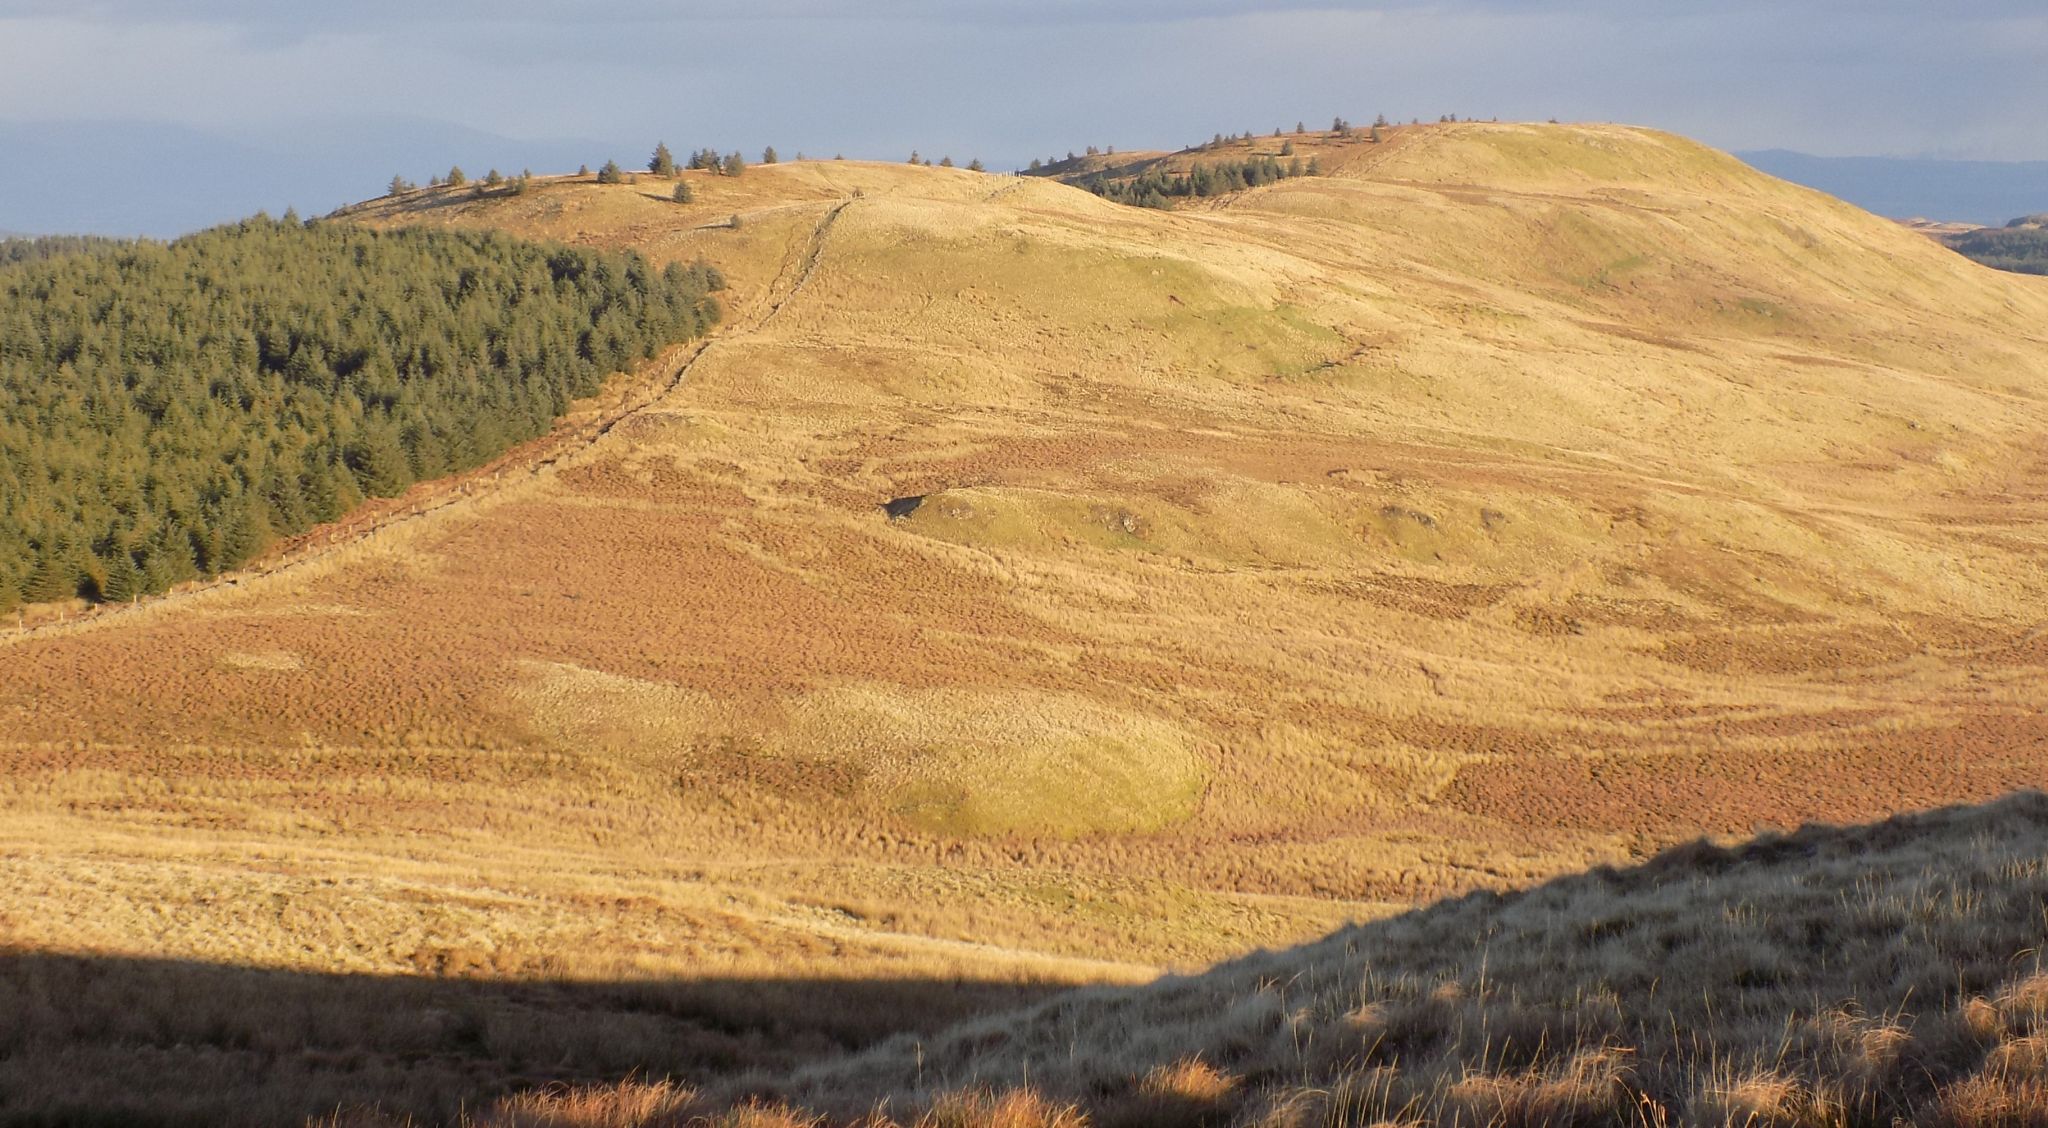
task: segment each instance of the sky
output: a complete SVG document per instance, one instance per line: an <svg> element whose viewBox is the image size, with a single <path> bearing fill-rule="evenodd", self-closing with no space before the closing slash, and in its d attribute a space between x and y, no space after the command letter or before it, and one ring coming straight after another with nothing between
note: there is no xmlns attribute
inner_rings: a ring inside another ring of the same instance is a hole
<svg viewBox="0 0 2048 1128"><path fill-rule="evenodd" d="M1226 0L382 0L0 0L0 145L22 137L17 162L65 129L158 127L265 152L377 162L379 130L389 136L389 157L335 198L368 196L397 170L421 180L437 168L384 167L420 154L430 136L504 139L506 156L559 160L571 149L636 164L654 144L900 159L913 150L1005 167L1092 144L1175 148L1215 134L1376 116L1625 121L1671 129L1731 150L1792 149L1823 155L1920 155L1999 160L2048 160L2048 2L2041 0L1396 0L1377 3ZM0 195L0 229L12 221Z"/></svg>

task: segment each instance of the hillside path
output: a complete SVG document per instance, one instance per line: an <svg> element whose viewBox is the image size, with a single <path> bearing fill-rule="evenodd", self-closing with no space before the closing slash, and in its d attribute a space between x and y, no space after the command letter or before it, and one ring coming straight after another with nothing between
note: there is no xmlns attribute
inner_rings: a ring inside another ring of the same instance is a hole
<svg viewBox="0 0 2048 1128"><path fill-rule="evenodd" d="M55 621L0 627L0 646L87 631L146 613L158 612L237 589L248 583L294 572L399 529L450 516L541 478L565 461L592 450L622 424L667 399L684 385L696 365L713 349L758 332L801 292L819 266L830 231L855 198L849 197L831 204L817 222L784 253L780 269L761 300L746 315L685 344L674 346L644 366L624 401L584 419L564 418L549 434L516 447L481 468L419 484L401 497L369 500L341 519L286 540L251 567L219 575L155 597L124 604L105 604Z"/></svg>

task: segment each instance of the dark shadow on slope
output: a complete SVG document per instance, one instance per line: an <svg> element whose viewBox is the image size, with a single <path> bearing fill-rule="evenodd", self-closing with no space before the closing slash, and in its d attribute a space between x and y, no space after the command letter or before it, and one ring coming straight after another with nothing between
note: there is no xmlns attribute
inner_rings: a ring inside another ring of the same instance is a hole
<svg viewBox="0 0 2048 1128"><path fill-rule="evenodd" d="M1509 893L1481 891L1343 930L1295 949L1255 953L1202 972L1129 988L1087 988L912 1043L906 1039L784 1079L756 1077L711 1093L731 1102L763 1097L853 1121L880 1101L901 1109L963 1087L1029 1088L1114 1123L1124 1105L1158 1098L1156 1078L1194 1062L1234 1080L1233 1103L1191 1123L1219 1124L1266 1110L1288 1124L1544 1125L1936 1123L1958 1086L1977 1085L1985 1100L2031 1100L2007 1067L2041 1047L2048 1028L2048 971L2040 962L2048 891L2048 796L2030 790L1979 806L1959 806L1850 827L1811 826L1734 845L1692 842L1628 868L1601 867ZM1782 1106L1841 1107L1836 1120L1746 1113L1728 1104L1771 1095ZM1331 1094L1368 1091L1371 1105L1330 1111ZM1538 1114L1538 1104L1570 1098L1585 1114ZM1486 1101L1523 1102L1521 1112L1487 1111ZM1729 1094L1748 1078L1756 1092Z"/></svg>
<svg viewBox="0 0 2048 1128"><path fill-rule="evenodd" d="M895 498L883 503L882 507L889 519L895 520L909 517L921 507L926 499L926 495L910 495Z"/></svg>
<svg viewBox="0 0 2048 1128"><path fill-rule="evenodd" d="M1192 1057L1226 1072L1247 1102L1331 1087L1363 1070L1410 1068L1421 1101L1438 1081L1495 1071L1562 1069L1584 1048L1618 1046L1635 1064L1628 1093L1673 1109L1711 1064L1774 1053L1793 1077L1854 1068L1874 1084L1871 1113L1925 1113L1936 1091L2003 1050L1956 1034L1955 1009L2032 974L2048 892L2048 796L2033 793L1847 828L1813 826L1732 846L1686 844L1632 868L1601 868L1512 893L1479 892L1340 931L1296 950L1265 952L1143 987L1070 990L1016 982L705 977L697 981L579 982L309 974L169 960L0 952L0 1125L271 1125L372 1108L383 1123L448 1124L506 1094L555 1085L673 1078L716 1102L778 1098L853 1120L885 1098L901 1110L963 1085L1030 1086L1084 1104L1106 1124L1150 1116L1183 1091L1148 1092L1141 1081ZM1892 1076L1801 1049L1794 1033L1825 1028L1832 1007L1854 1005L1876 1025L1924 1014Z"/></svg>
<svg viewBox="0 0 2048 1128"><path fill-rule="evenodd" d="M506 1093L553 1084L670 1077L689 1082L749 1069L780 1070L907 1031L931 1031L972 1015L1029 1004L1059 988L1021 983L933 979L867 980L710 978L688 982L508 982L500 980L303 973L171 960L0 951L0 1125L277 1125L370 1107L423 1125L445 1123Z"/></svg>

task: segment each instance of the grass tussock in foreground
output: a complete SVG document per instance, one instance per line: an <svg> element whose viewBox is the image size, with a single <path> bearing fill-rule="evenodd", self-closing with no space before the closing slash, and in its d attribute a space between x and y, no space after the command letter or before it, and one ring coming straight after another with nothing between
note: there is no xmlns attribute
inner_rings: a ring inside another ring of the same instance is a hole
<svg viewBox="0 0 2048 1128"><path fill-rule="evenodd" d="M1479 894L1341 933L1297 951L1267 954L1142 989L1079 991L1020 1013L971 1022L932 1040L903 1040L833 1064L697 1093L649 1084L520 1095L474 1118L477 1127L862 1124L911 1126L1230 1125L1264 1128L1383 1125L1556 1126L1886 1126L1901 1124L2002 1128L2048 1124L2048 974L2040 960L2048 895L2048 797L2027 793L1981 808L1961 808L1853 829L1809 828L1728 848L1687 845L1632 870L1600 870L1513 895Z"/></svg>

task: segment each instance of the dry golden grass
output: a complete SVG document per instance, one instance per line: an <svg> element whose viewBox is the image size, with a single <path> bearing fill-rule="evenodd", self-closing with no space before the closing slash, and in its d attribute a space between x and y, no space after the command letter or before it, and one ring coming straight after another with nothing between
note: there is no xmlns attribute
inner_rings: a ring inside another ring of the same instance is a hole
<svg viewBox="0 0 2048 1128"><path fill-rule="evenodd" d="M2048 887L2048 797L2034 792L1979 808L1960 808L1853 829L1813 827L1724 850L1698 843L1632 868L1561 879L1516 895L1476 894L1379 923L1350 927L1303 949L1253 956L1199 975L1140 988L1071 993L1021 1012L970 1021L937 1038L901 1039L861 1055L739 1085L754 1098L776 1094L838 1121L875 1104L916 1107L961 1088L1072 1101L1097 1124L1123 1123L1138 1108L1148 1124L1347 1125L1885 1126L1907 1124L1976 1128L2043 1123L2048 1061L2048 975L2040 961Z"/></svg>
<svg viewBox="0 0 2048 1128"><path fill-rule="evenodd" d="M610 187L561 178L497 201L430 192L364 207L350 222L477 225L721 264L733 282L728 323L711 342L621 384L534 452L306 545L263 575L0 641L0 942L15 950L508 983L992 982L1022 991L1191 969L1441 895L1518 886L1690 838L1988 798L2044 778L2048 494L2046 284L1979 268L1916 235L1672 137L1619 128L1457 125L1300 144L1333 171L1172 214L1121 208L1052 182L850 162L791 163L698 182L697 204L672 204L662 182ZM392 1107L442 1109L429 1095L620 1075L629 1052L585 1068L423 1081ZM899 1004L849 988L839 1046L931 1022L916 989ZM899 521L882 502L927 497Z"/></svg>
<svg viewBox="0 0 2048 1128"><path fill-rule="evenodd" d="M844 1125L961 1128L1467 1126L1474 1128L1846 1128L2039 1126L2048 1115L2048 972L2041 963L2042 907L2048 900L2048 796L2032 792L1979 808L1955 808L1854 829L1811 827L1725 849L1697 842L1626 870L1604 869L1508 895L1479 894L1341 932L1302 949L1251 956L1200 975L1135 988L1076 991L1023 1010L972 1020L933 1037L904 1037L850 1058L684 1090L666 1082L556 1089L507 1097L465 1124L492 1126Z"/></svg>

